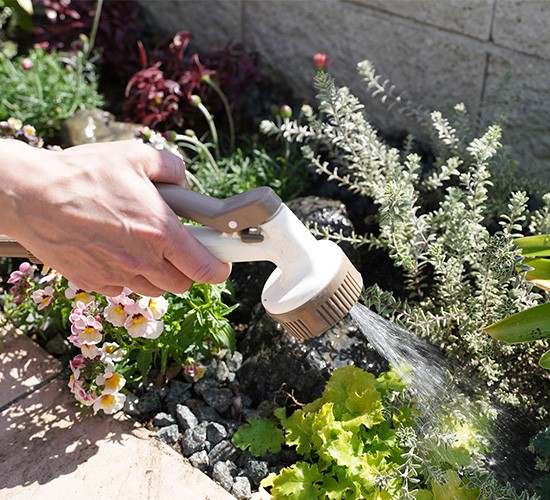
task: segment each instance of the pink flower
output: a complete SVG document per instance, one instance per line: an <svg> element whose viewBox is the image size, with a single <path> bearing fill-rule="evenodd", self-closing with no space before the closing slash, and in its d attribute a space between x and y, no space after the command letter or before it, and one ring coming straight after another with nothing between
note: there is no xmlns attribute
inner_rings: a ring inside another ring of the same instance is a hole
<svg viewBox="0 0 550 500"><path fill-rule="evenodd" d="M7 282L8 284L17 285L21 280L25 280L33 276L36 269L36 267L32 265L28 262L24 262L19 266L18 270L12 272Z"/></svg>
<svg viewBox="0 0 550 500"><path fill-rule="evenodd" d="M33 292L32 297L35 304L39 304L37 308L39 311L45 309L49 305L50 305L53 300L53 289L51 286L47 286L42 290L37 290Z"/></svg>
<svg viewBox="0 0 550 500"><path fill-rule="evenodd" d="M71 375L69 381L68 385L71 391L74 395L77 400L82 404L86 406L92 406L99 397L92 391L86 390L81 381L75 378L74 375Z"/></svg>
<svg viewBox="0 0 550 500"><path fill-rule="evenodd" d="M103 312L104 318L110 323L114 326L119 327L123 326L128 316L124 309L124 306L121 304L109 303L105 308Z"/></svg>
<svg viewBox="0 0 550 500"><path fill-rule="evenodd" d="M25 58L21 63L21 65L22 69L26 71L30 70L33 66L33 63L31 59L29 58Z"/></svg>
<svg viewBox="0 0 550 500"><path fill-rule="evenodd" d="M125 349L120 348L118 344L114 342L104 342L101 347L101 353L102 359L106 362L112 363L121 361L124 357L126 353Z"/></svg>
<svg viewBox="0 0 550 500"><path fill-rule="evenodd" d="M98 345L94 344L81 343L80 348L83 356L88 359L94 359L101 355L101 351L100 350L97 346Z"/></svg>
<svg viewBox="0 0 550 500"><path fill-rule="evenodd" d="M70 362L70 366L71 370L73 373L74 378L77 379L80 377L80 373L82 368L85 367L85 357L81 354L77 354Z"/></svg>
<svg viewBox="0 0 550 500"><path fill-rule="evenodd" d="M65 291L66 298L71 299L75 299L75 302L83 302L85 305L93 301L94 301L94 297L89 293L81 289L78 289L72 282L68 282L68 287Z"/></svg>
<svg viewBox="0 0 550 500"><path fill-rule="evenodd" d="M98 344L102 339L101 331L104 329L101 323L95 316L81 314L80 316L73 318L69 340L74 346L81 347L83 344L92 345Z"/></svg>
<svg viewBox="0 0 550 500"><path fill-rule="evenodd" d="M128 313L125 309L126 306L130 306L135 303L134 299L129 296L134 293L129 289L125 287L120 295L113 297L106 297L108 304L102 313L105 319L114 326L118 327L123 326L128 316Z"/></svg>
<svg viewBox="0 0 550 500"><path fill-rule="evenodd" d="M124 386L126 382L125 378L121 374L117 373L107 373L107 376L100 376L96 378L96 384L105 386L104 387L101 395L108 394L114 394L119 392Z"/></svg>
<svg viewBox="0 0 550 500"><path fill-rule="evenodd" d="M318 71L321 70L325 70L333 63L333 59L329 59L327 55L323 53L317 53L313 56L314 64L315 66Z"/></svg>
<svg viewBox="0 0 550 500"><path fill-rule="evenodd" d="M163 330L164 326L163 322L146 317L143 313L136 313L138 314L129 315L124 324L124 326L131 337L136 338L140 337L142 338L155 339L159 337Z"/></svg>

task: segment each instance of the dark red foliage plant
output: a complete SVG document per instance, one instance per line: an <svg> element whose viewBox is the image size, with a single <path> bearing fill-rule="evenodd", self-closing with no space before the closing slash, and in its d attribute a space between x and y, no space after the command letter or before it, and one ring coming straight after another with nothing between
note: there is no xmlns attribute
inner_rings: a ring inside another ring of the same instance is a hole
<svg viewBox="0 0 550 500"><path fill-rule="evenodd" d="M190 128L201 128L199 114L191 101L192 95L198 95L207 108L215 115L223 110L223 104L219 96L206 81L210 78L223 91L234 111L241 103L246 101L245 94L259 86L267 84L267 80L261 73L257 63L258 55L247 53L241 46L230 42L223 49L200 54L196 52L188 54L192 34L186 30L177 33L166 47L160 47L150 57L140 44L140 58L143 68L131 77L126 88L122 111L126 120L143 124L160 130Z"/></svg>

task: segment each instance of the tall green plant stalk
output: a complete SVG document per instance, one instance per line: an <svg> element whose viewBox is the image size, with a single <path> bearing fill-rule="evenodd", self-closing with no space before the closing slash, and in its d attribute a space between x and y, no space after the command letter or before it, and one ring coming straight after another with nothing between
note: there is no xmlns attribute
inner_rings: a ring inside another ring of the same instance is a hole
<svg viewBox="0 0 550 500"><path fill-rule="evenodd" d="M191 98L191 102L194 106L198 108L205 118L208 124L212 138L212 142L214 147L214 155L216 159L220 159L219 140L217 130L213 116L202 102L202 99L196 95L192 95Z"/></svg>
<svg viewBox="0 0 550 500"><path fill-rule="evenodd" d="M225 94L217 84L211 79L209 75L204 75L202 80L214 90L220 98L223 104L226 114L228 122L229 131L230 139L230 152L234 151L235 147L235 129L234 122L230 105L227 98Z"/></svg>
<svg viewBox="0 0 550 500"><path fill-rule="evenodd" d="M103 4L103 0L97 0L92 27L90 33L89 41L89 45L87 50L85 54L86 59L89 58L94 47L98 29L102 10Z"/></svg>
<svg viewBox="0 0 550 500"><path fill-rule="evenodd" d="M213 173L220 179L222 178L222 174L216 160L210 151L207 145L200 141L192 131L188 131L188 134L184 135L182 134L178 134L173 137L174 142L179 143L184 147L191 149L199 154L203 153L212 169Z"/></svg>

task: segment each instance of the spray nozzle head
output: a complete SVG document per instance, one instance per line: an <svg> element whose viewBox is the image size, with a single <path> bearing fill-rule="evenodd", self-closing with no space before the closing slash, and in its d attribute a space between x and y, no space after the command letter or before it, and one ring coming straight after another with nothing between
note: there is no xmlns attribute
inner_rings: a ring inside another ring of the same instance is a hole
<svg viewBox="0 0 550 500"><path fill-rule="evenodd" d="M315 260L306 275L294 280L285 280L281 273L280 269L276 269L265 284L262 299L266 311L293 336L301 340L306 340L320 335L344 319L359 299L363 283L361 275L341 249L335 243L328 241L316 241L317 250L312 256Z"/></svg>

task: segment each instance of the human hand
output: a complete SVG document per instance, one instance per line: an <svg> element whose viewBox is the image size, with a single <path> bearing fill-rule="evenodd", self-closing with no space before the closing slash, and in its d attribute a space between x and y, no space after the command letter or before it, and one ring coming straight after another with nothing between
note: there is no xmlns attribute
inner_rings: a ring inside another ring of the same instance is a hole
<svg viewBox="0 0 550 500"><path fill-rule="evenodd" d="M125 141L77 146L61 151L51 151L32 148L18 141L2 140L0 144L0 207L6 207L0 225L0 231L16 239L39 259L59 272L81 289L111 296L118 295L125 286L142 295L157 296L167 291L181 293L189 288L193 281L215 283L224 281L230 273L230 265L219 261L186 230L155 188L153 182L173 183L186 186L184 161L169 152L156 150L138 141Z"/></svg>

